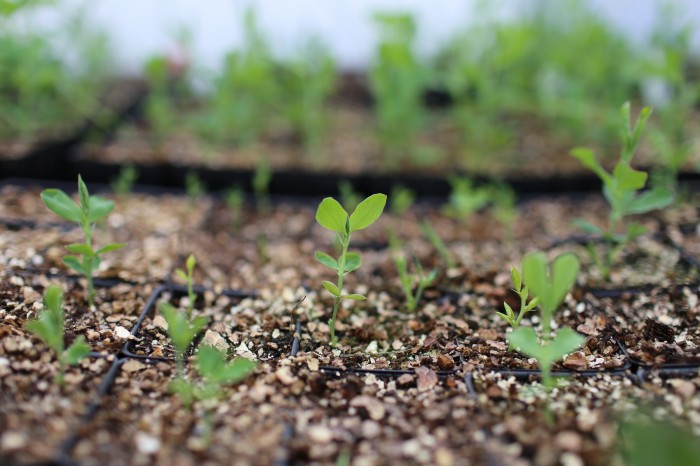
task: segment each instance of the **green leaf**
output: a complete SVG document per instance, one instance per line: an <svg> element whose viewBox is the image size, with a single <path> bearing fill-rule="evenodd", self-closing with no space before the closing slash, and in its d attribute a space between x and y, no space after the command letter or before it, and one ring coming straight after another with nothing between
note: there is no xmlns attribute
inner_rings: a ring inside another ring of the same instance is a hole
<svg viewBox="0 0 700 466"><path fill-rule="evenodd" d="M88 245L80 243L68 245L64 248L68 251L75 254L80 254L84 256L93 257L95 254L94 250Z"/></svg>
<svg viewBox="0 0 700 466"><path fill-rule="evenodd" d="M322 283L325 289L335 296L340 298L341 293L337 286L334 284L328 281L323 281Z"/></svg>
<svg viewBox="0 0 700 466"><path fill-rule="evenodd" d="M89 198L90 198L88 190L80 175L78 175L78 187L80 203L80 207L82 211L87 215L89 212L90 207Z"/></svg>
<svg viewBox="0 0 700 466"><path fill-rule="evenodd" d="M231 362L227 363L225 356L222 352L217 349L210 346L205 346L200 348L197 354L197 370L209 383L222 384L235 383L241 381L251 373L257 365L256 362L243 358L238 358Z"/></svg>
<svg viewBox="0 0 700 466"><path fill-rule="evenodd" d="M515 318L515 314L510 305L504 302L504 307L506 311L506 315L510 318Z"/></svg>
<svg viewBox="0 0 700 466"><path fill-rule="evenodd" d="M84 267L82 263L78 257L72 255L68 255L63 257L62 261L66 265L80 274L87 275L87 272Z"/></svg>
<svg viewBox="0 0 700 466"><path fill-rule="evenodd" d="M630 203L625 208L625 213L630 214L640 214L663 208L673 203L674 197L672 191L662 188L656 188L654 189L643 193L639 195Z"/></svg>
<svg viewBox="0 0 700 466"><path fill-rule="evenodd" d="M541 370L549 370L553 363L561 359L566 355L580 348L585 341L584 337L573 330L569 328L564 328L558 331L554 338L548 344L540 345L539 340L534 330L530 327L519 327L508 336L508 340L510 344L528 357L532 357L537 359Z"/></svg>
<svg viewBox="0 0 700 466"><path fill-rule="evenodd" d="M545 345L547 356L553 362L560 360L567 354L569 354L579 349L585 342L586 338L570 328L565 327L559 330L549 344Z"/></svg>
<svg viewBox="0 0 700 466"><path fill-rule="evenodd" d="M178 277L184 281L188 280L187 279L187 276L185 272L181 269L180 270L179 268L175 270L175 272L177 276Z"/></svg>
<svg viewBox="0 0 700 466"><path fill-rule="evenodd" d="M56 189L47 189L41 192L41 198L45 205L53 212L64 219L78 223L82 223L83 215L79 206L63 191Z"/></svg>
<svg viewBox="0 0 700 466"><path fill-rule="evenodd" d="M617 183L617 189L628 191L637 190L643 188L647 179L647 173L633 169L626 161L621 161L616 164L613 175Z"/></svg>
<svg viewBox="0 0 700 466"><path fill-rule="evenodd" d="M364 296L360 294L349 294L347 295L343 295L339 297L342 299L346 299L360 301L368 299Z"/></svg>
<svg viewBox="0 0 700 466"><path fill-rule="evenodd" d="M318 250L315 254L316 259L321 263L326 266L332 269L337 271L339 267L338 262L329 255Z"/></svg>
<svg viewBox="0 0 700 466"><path fill-rule="evenodd" d="M532 295L538 298L543 311L550 315L557 309L576 280L580 269L578 258L572 253L566 253L559 256L553 262L550 275L548 272L548 267L546 255L540 252L528 254L523 260L522 271L524 279Z"/></svg>
<svg viewBox="0 0 700 466"><path fill-rule="evenodd" d="M381 215L386 204L387 198L386 194L374 194L362 201L357 207L350 217L350 232L361 230L373 224Z"/></svg>
<svg viewBox="0 0 700 466"><path fill-rule="evenodd" d="M573 220L572 224L580 229L585 233L595 235L603 235L603 230L599 227L586 220L580 218Z"/></svg>
<svg viewBox="0 0 700 466"><path fill-rule="evenodd" d="M330 197L326 197L320 204L316 213L316 221L322 226L330 230L342 234L346 234L346 226L348 219L348 214L336 200Z"/></svg>
<svg viewBox="0 0 700 466"><path fill-rule="evenodd" d="M507 339L511 347L517 348L520 352L529 357L533 357L539 360L542 354L541 350L542 348L539 343L539 339L533 328L529 327L519 327L511 333L507 335Z"/></svg>
<svg viewBox="0 0 700 466"><path fill-rule="evenodd" d="M522 281L521 276L518 270L513 266L511 268L511 279L512 283L514 286L515 290L519 292L522 288Z"/></svg>
<svg viewBox="0 0 700 466"><path fill-rule="evenodd" d="M208 321L207 317L202 316L189 320L187 314L178 310L169 303L161 302L159 305L160 310L164 317L168 325L168 333L178 353L182 354L187 351L194 338L204 327Z"/></svg>
<svg viewBox="0 0 700 466"><path fill-rule="evenodd" d="M113 201L107 199L100 196L90 196L88 203L89 207L89 214L88 219L90 223L94 223L101 219L107 215L114 209L115 205Z"/></svg>
<svg viewBox="0 0 700 466"><path fill-rule="evenodd" d="M56 285L50 285L45 292L43 300L46 307L50 310L57 313L61 312L62 310L63 293L60 287Z"/></svg>
<svg viewBox="0 0 700 466"><path fill-rule="evenodd" d="M605 185L612 185L612 178L608 172L601 166L592 150L582 147L578 147L571 150L570 154L581 162L583 166L591 170L602 180Z"/></svg>
<svg viewBox="0 0 700 466"><path fill-rule="evenodd" d="M95 255L100 255L105 253L114 251L122 248L126 246L126 244L122 243L112 243L104 246L96 251Z"/></svg>
<svg viewBox="0 0 700 466"><path fill-rule="evenodd" d="M64 363L68 365L74 365L87 356L91 351L90 346L85 342L84 337L81 335L76 338L76 339L71 346L67 348L61 357Z"/></svg>
<svg viewBox="0 0 700 466"><path fill-rule="evenodd" d="M53 350L59 355L63 352L64 322L64 313L62 307L63 294L60 287L51 284L47 289L44 295L44 305L46 309L40 313L38 319L32 320L27 323L27 329L42 340Z"/></svg>
<svg viewBox="0 0 700 466"><path fill-rule="evenodd" d="M196 259L194 255L190 254L187 259L186 262L186 267L189 274L191 275L196 265Z"/></svg>
<svg viewBox="0 0 700 466"><path fill-rule="evenodd" d="M361 257L359 253L353 252L347 253L345 264L345 272L351 272L358 269L361 265Z"/></svg>

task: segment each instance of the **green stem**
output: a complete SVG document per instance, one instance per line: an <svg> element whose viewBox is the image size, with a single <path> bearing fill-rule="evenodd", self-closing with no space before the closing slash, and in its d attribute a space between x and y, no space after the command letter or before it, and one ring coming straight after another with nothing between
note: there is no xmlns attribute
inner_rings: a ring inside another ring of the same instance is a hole
<svg viewBox="0 0 700 466"><path fill-rule="evenodd" d="M350 240L350 234L348 233L341 239L342 245L342 252L338 262L338 279L337 288L341 294L344 280L345 266L347 253ZM340 297L336 297L332 317L329 323L331 338L331 347L335 348L336 344L335 329L335 324L341 299Z"/></svg>
<svg viewBox="0 0 700 466"><path fill-rule="evenodd" d="M93 283L92 257L87 256L83 256L83 268L85 269L88 289L88 303L90 308L92 308L94 304L94 297L95 295ZM88 223L83 225L83 229L85 236L85 243L87 246L92 247L92 238L90 224Z"/></svg>

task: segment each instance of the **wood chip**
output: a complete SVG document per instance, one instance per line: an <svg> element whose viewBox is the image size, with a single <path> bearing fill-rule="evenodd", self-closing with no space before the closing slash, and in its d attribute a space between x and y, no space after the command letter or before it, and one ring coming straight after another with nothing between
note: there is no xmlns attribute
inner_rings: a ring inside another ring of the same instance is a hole
<svg viewBox="0 0 700 466"><path fill-rule="evenodd" d="M420 391L426 391L432 389L438 382L438 378L436 373L431 369L427 367L417 367L415 371L417 378L417 386Z"/></svg>

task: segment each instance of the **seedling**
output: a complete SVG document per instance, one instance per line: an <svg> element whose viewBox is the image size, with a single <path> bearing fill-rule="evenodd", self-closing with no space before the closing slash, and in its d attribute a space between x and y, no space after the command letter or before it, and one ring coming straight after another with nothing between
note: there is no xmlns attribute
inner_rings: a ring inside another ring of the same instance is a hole
<svg viewBox="0 0 700 466"><path fill-rule="evenodd" d="M206 193L206 187L199 176L196 171L187 171L185 175L185 190L190 202L194 204L198 200L203 197Z"/></svg>
<svg viewBox="0 0 700 466"><path fill-rule="evenodd" d="M586 148L576 148L570 153L586 167L593 171L603 182L603 193L610 206L609 222L605 230L582 219L576 220L576 225L586 233L601 236L606 244L602 256L598 254L595 244L591 242L586 246L594 263L599 269L604 279L608 279L615 260L625 247L645 231L644 227L637 223L628 223L622 233L617 232L625 216L644 213L667 206L673 202L673 194L667 189L660 187L644 192L639 192L645 185L648 173L633 169L630 165L648 119L651 114L651 107L645 107L641 112L633 128L630 118L630 105L628 101L622 106L621 117L623 121L622 132L623 145L620 157L612 173L608 173L601 165L592 151Z"/></svg>
<svg viewBox="0 0 700 466"><path fill-rule="evenodd" d="M178 268L175 272L177 276L185 282L187 287L188 300L187 307L187 315L191 318L197 296L193 289L193 271L196 264L195 256L191 254L188 257L186 261L186 271Z"/></svg>
<svg viewBox="0 0 700 466"><path fill-rule="evenodd" d="M409 311L413 312L416 308L422 296L424 289L432 284L437 277L437 269L432 270L426 274L422 266L416 257L413 258L415 271L412 275L408 271L405 256L398 254L394 256L395 263L399 276L399 280L401 284L402 290L406 298L406 306Z"/></svg>
<svg viewBox="0 0 700 466"><path fill-rule="evenodd" d="M198 350L195 365L199 381L190 381L178 377L170 386L170 391L178 395L185 406L190 409L194 401L200 401L208 404L205 416L205 429L203 436L205 445L209 445L211 441L211 436L213 429L212 411L216 405L212 403L221 398L224 386L240 382L252 373L257 366L257 362L242 358L237 358L229 362L221 351L211 346L203 346Z"/></svg>
<svg viewBox="0 0 700 466"><path fill-rule="evenodd" d="M233 227L234 225L237 229L241 222L241 217L242 209L245 199L245 195L244 191L240 186L234 185L225 192L225 201L231 215Z"/></svg>
<svg viewBox="0 0 700 466"><path fill-rule="evenodd" d="M403 216L412 207L415 202L416 196L413 191L400 185L392 187L390 207L391 211L394 216L399 217Z"/></svg>
<svg viewBox="0 0 700 466"><path fill-rule="evenodd" d="M450 269L456 267L456 263L449 249L446 245L443 240L427 220L423 220L420 225L424 236L438 252L442 257L447 268Z"/></svg>
<svg viewBox="0 0 700 466"><path fill-rule="evenodd" d="M542 331L539 337L533 328L519 326L507 336L510 346L517 349L524 354L537 359L542 374L543 386L551 388L555 386L554 381L551 376L551 366L565 355L579 349L586 339L573 330L568 328L560 329L552 338L551 325L554 314L575 282L579 272L579 263L577 257L571 253L566 253L559 256L553 261L550 272L545 253L538 252L529 254L523 259L522 268L522 273L524 280L535 299L541 311L542 325ZM520 279L517 275L512 277L516 288L522 293Z"/></svg>
<svg viewBox="0 0 700 466"><path fill-rule="evenodd" d="M338 184L338 188L340 200L342 204L349 210L355 209L362 199L361 195L355 190L351 182L347 180L341 180Z"/></svg>
<svg viewBox="0 0 700 466"><path fill-rule="evenodd" d="M488 204L491 197L491 193L489 187L476 187L471 179L454 175L449 178L452 189L448 199L448 204L445 208L445 213L459 220L464 220Z"/></svg>
<svg viewBox="0 0 700 466"><path fill-rule="evenodd" d="M93 306L95 293L93 285L93 273L99 266L101 262L100 255L122 248L126 244L116 243L108 244L96 250L92 247L92 234L95 223L108 215L114 209L114 202L96 195L90 196L87 188L79 174L78 179L79 203L75 203L66 193L58 189L44 189L41 194L41 199L50 210L66 220L78 223L82 228L85 238L84 243L73 244L66 246L67 251L71 253L63 258L63 262L68 266L85 277L87 281L89 307Z"/></svg>
<svg viewBox="0 0 700 466"><path fill-rule="evenodd" d="M127 164L122 167L118 175L111 184L112 188L116 195L122 198L131 193L134 185L139 175L138 170L133 164Z"/></svg>
<svg viewBox="0 0 700 466"><path fill-rule="evenodd" d="M316 259L321 263L337 272L337 284L327 281L323 281L324 288L335 297L335 301L332 316L329 322L332 349L336 347L335 325L337 314L341 300L366 300L365 296L358 294L342 294L344 275L360 268L361 262L361 255L356 252L348 252L351 233L367 228L375 222L381 215L384 209L387 197L383 194L374 194L362 201L350 215L335 199L328 197L321 202L316 213L316 220L321 226L336 233L342 246L342 252L337 260L324 252L318 251L315 254Z"/></svg>
<svg viewBox="0 0 700 466"><path fill-rule="evenodd" d="M271 203L269 195L269 190L270 184L273 174L272 168L266 158L260 158L253 174L252 183L253 193L254 191L257 206L259 211L266 213L270 211L271 207Z"/></svg>
<svg viewBox="0 0 700 466"><path fill-rule="evenodd" d="M519 297L521 302L519 311L517 317L509 304L504 302L505 313L496 312L497 314L503 318L514 329L518 328L525 314L534 310L539 302L537 298L533 298L528 303L529 292L528 288L523 285L520 272L513 266L511 269L511 280L514 288L513 289Z"/></svg>
<svg viewBox="0 0 700 466"><path fill-rule="evenodd" d="M44 305L46 309L40 313L39 318L27 323L27 329L46 343L56 354L59 365L59 371L54 378L62 388L65 384L65 372L67 367L76 364L90 353L91 349L86 343L82 335L78 336L72 344L66 349L64 344L65 326L64 311L62 306L63 294L59 286L51 285L47 289L44 295Z"/></svg>
<svg viewBox="0 0 700 466"><path fill-rule="evenodd" d="M179 378L184 379L184 362L185 354L189 349L195 337L204 327L208 321L207 316L199 316L191 319L186 313L175 308L172 304L165 302L160 302L159 308L168 325L167 331L170 338L175 349L176 361Z"/></svg>

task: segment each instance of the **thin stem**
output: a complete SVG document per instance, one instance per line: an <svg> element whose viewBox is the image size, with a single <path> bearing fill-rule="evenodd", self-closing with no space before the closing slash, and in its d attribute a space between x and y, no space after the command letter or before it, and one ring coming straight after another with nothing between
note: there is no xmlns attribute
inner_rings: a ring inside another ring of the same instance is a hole
<svg viewBox="0 0 700 466"><path fill-rule="evenodd" d="M346 258L351 235L348 233L340 238L342 243L342 252L338 262L338 279L337 288L341 294L344 280ZM336 296L332 318L329 322L331 337L331 347L335 348L336 344L335 329L335 324L341 298Z"/></svg>

